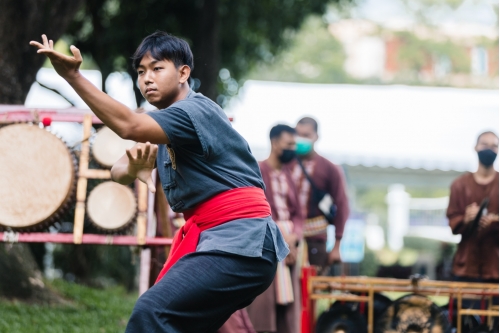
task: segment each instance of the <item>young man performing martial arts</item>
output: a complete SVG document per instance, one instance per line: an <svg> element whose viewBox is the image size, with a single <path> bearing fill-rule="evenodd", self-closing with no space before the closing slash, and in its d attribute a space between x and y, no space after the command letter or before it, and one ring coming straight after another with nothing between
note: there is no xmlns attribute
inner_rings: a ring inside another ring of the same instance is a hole
<svg viewBox="0 0 500 333"><path fill-rule="evenodd" d="M288 252L287 246L271 215L258 165L251 153L247 143L232 127L223 110L211 100L191 90L188 83L193 64L193 56L187 43L183 40L162 32L156 32L143 40L133 57L133 65L137 71L140 90L147 101L160 110L143 114L137 114L99 90L79 73L82 58L78 49L71 45L72 58L53 50L53 42L42 36L43 44L32 41L31 45L38 47L38 52L48 56L58 74L66 80L101 120L122 138L140 142L116 163L112 171L113 179L125 185L138 178L154 190L151 175L157 153L156 164L164 192L173 210L184 213L187 222L176 235L170 255L154 286L140 297L136 304L126 329L128 333L146 332L191 333L214 332L237 310L247 306L270 285L276 272L277 262L285 258Z"/></svg>

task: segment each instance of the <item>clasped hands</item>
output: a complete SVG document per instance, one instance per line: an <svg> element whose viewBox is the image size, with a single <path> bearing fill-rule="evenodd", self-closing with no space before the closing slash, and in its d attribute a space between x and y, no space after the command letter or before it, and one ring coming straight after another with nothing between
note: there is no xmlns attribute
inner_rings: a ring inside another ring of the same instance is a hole
<svg viewBox="0 0 500 333"><path fill-rule="evenodd" d="M479 212L480 207L476 203L472 203L466 207L466 209L464 217L464 224L468 224L473 221ZM480 218L479 225L479 229L486 229L491 223L498 222L499 218L497 214L490 213L486 215L485 215Z"/></svg>

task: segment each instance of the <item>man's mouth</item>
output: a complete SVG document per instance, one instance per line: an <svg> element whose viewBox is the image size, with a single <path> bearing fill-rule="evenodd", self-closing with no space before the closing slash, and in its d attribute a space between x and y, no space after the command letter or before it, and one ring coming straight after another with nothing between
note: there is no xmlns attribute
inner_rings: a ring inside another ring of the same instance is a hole
<svg viewBox="0 0 500 333"><path fill-rule="evenodd" d="M157 91L157 89L151 88L147 88L145 92L146 95L150 94Z"/></svg>

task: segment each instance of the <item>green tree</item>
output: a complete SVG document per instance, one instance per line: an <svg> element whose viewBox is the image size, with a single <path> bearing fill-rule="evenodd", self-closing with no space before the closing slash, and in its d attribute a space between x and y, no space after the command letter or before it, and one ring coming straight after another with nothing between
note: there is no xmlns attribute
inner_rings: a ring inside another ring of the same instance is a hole
<svg viewBox="0 0 500 333"><path fill-rule="evenodd" d="M283 32L296 30L310 13L320 14L325 10L328 0L272 0L257 2L246 0L237 1L223 0L147 0L141 1L121 0L3 0L0 7L0 104L23 104L39 69L45 61L28 44L30 40L39 40L41 34L45 33L56 42L64 33L68 42L74 43L82 49L87 63L92 62L102 71L104 81L113 70L127 71L135 81L136 75L130 65L130 57L143 37L157 30L164 30L187 39L191 45L195 56L195 68L193 74L200 91L215 100L220 95L219 102L224 102L224 94L233 95L238 91L237 80L245 75L247 71L261 61L268 61L288 45ZM40 285L39 272L28 248L20 243L12 246L0 243L0 294L28 298L33 297L34 286ZM224 80L219 80L219 71L224 68L227 74ZM142 97L135 87L137 100L141 101Z"/></svg>
<svg viewBox="0 0 500 333"><path fill-rule="evenodd" d="M23 104L37 73L44 61L28 44L30 40L40 39L41 33L46 33L56 40L60 38L81 4L82 0L3 0L0 5L0 104ZM29 248L26 244L10 244L0 243L0 295L19 298L27 298L37 300L48 300L51 296L41 280L41 274Z"/></svg>
<svg viewBox="0 0 500 333"><path fill-rule="evenodd" d="M324 0L272 0L256 2L248 0L235 1L227 0L192 0L188 1L174 0L159 0L137 1L131 0L87 0L84 7L77 15L66 36L84 52L89 53L103 74L103 81L112 71L127 71L135 82L137 74L132 70L129 58L145 36L157 30L163 30L184 38L190 43L194 54L195 66L192 76L199 91L224 105L224 95L231 96L237 93L238 89L237 81L259 62L269 61L288 44L283 32L297 30L308 15L314 13L319 14L324 12L328 1ZM138 104L143 100L138 89L134 86L136 97ZM219 79L219 71L225 68L223 79Z"/></svg>
<svg viewBox="0 0 500 333"><path fill-rule="evenodd" d="M60 0L3 0L0 4L0 104L23 104L32 84L35 80L36 74L44 62L44 58L37 55L33 48L28 44L30 40L39 40L42 33L46 33L54 40L59 39L79 8L83 0L74 0L70 1Z"/></svg>
<svg viewBox="0 0 500 333"><path fill-rule="evenodd" d="M343 46L328 30L327 24L318 15L307 18L299 31L295 33L290 31L286 36L289 41L290 46L278 56L273 58L268 62L259 64L247 77L253 79L280 81L314 83L342 83L350 81L343 68L345 57Z"/></svg>

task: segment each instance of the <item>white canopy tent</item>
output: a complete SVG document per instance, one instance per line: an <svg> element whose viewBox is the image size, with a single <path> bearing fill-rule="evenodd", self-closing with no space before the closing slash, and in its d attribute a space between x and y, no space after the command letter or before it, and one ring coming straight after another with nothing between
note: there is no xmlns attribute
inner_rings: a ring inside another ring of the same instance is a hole
<svg viewBox="0 0 500 333"><path fill-rule="evenodd" d="M302 116L309 115L318 120L320 138L316 149L337 164L403 168L451 170L459 171L475 170L477 161L473 148L477 135L486 130L499 131L499 96L497 90L485 90L425 87L313 84L254 81L247 81L237 97L233 99L227 109L234 117L234 126L246 139L258 159L265 159L269 151L268 133L272 126L279 123L287 123L293 126ZM106 89L111 96L132 108L136 107L130 78L119 73L115 73L107 79ZM63 108L71 105L56 94L34 84L26 100L26 107L50 107ZM66 82L51 69L39 70L37 80L60 91L78 107L87 107ZM79 136L73 127L55 123L54 129L70 141L73 135ZM82 71L99 89L101 84L100 71Z"/></svg>
<svg viewBox="0 0 500 333"><path fill-rule="evenodd" d="M499 96L497 90L485 90L427 87L313 84L253 81L248 81L227 109L234 115L234 126L248 141L252 150L258 159L265 159L270 147L268 135L271 126L280 123L286 123L293 126L302 116L313 116L319 123L319 139L316 149L338 164L404 168L416 168L464 171L476 169L477 159L473 150L477 136L483 131L492 130L498 133L499 121Z"/></svg>

